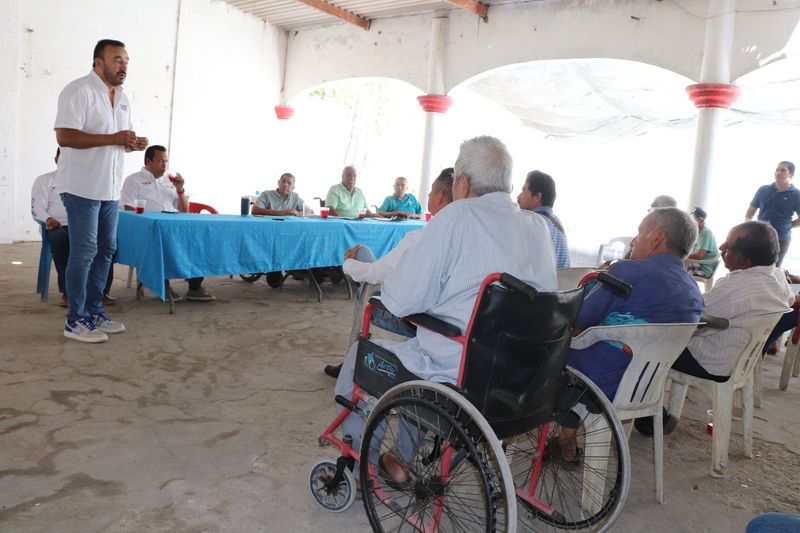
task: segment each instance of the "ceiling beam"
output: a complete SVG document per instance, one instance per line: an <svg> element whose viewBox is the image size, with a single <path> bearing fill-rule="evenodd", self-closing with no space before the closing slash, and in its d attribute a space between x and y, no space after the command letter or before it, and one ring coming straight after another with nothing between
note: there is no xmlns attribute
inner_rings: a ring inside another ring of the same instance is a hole
<svg viewBox="0 0 800 533"><path fill-rule="evenodd" d="M443 0L447 3L457 7L463 9L480 17L486 22L488 22L488 13L489 7L486 5L481 3L476 0Z"/></svg>
<svg viewBox="0 0 800 533"><path fill-rule="evenodd" d="M296 0L296 1L334 16L344 21L357 26L369 31L371 22L370 20L359 16L351 12L338 7L324 0Z"/></svg>

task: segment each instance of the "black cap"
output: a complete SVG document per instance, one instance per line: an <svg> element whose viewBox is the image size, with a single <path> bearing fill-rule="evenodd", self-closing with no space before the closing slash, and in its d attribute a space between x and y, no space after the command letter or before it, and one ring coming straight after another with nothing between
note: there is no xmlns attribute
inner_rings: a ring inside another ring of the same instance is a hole
<svg viewBox="0 0 800 533"><path fill-rule="evenodd" d="M699 207L695 207L691 213L694 216L705 220L707 218L707 214L706 211Z"/></svg>

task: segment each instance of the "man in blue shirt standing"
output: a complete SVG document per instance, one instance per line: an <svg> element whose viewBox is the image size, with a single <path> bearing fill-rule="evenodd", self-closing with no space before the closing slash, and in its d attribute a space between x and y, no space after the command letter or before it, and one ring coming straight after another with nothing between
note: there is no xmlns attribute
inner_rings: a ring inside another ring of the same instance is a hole
<svg viewBox="0 0 800 533"><path fill-rule="evenodd" d="M517 200L521 209L531 211L543 217L548 227L554 250L556 262L556 268L570 268L569 251L565 231L559 219L553 212L553 207L556 197L556 187L552 177L535 169L527 175L526 182Z"/></svg>
<svg viewBox="0 0 800 533"><path fill-rule="evenodd" d="M413 194L407 193L408 186L406 178L402 177L397 177L394 183L394 194L387 197L378 209L378 216L405 216L409 218L421 218L422 212L421 206Z"/></svg>
<svg viewBox="0 0 800 533"><path fill-rule="evenodd" d="M777 230L780 249L779 256L776 266L780 266L788 250L791 239L791 229L800 226L800 218L792 218L796 212L800 216L800 191L790 183L795 171L795 165L788 161L781 161L775 171L775 183L763 186L758 189L746 212L746 219L751 220L758 210L758 220L769 222Z"/></svg>

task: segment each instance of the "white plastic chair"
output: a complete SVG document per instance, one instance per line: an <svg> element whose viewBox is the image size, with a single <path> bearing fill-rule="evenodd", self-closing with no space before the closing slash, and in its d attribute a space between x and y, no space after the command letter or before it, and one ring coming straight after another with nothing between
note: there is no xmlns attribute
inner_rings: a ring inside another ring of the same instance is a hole
<svg viewBox="0 0 800 533"><path fill-rule="evenodd" d="M749 339L743 350L738 354L731 354L737 358L737 363L729 381L720 383L693 376L674 370L669 371L670 394L669 411L672 416L680 417L688 387L692 386L710 392L712 397L714 420L712 440L712 458L711 473L712 477L724 477L726 474L731 428L734 391L742 389L742 428L744 453L747 457L752 458L752 429L754 402L753 395L753 374L756 363L761 357L762 350L767 338L784 312L778 312L730 320L728 329L741 329L747 332ZM708 330L698 332L697 335L714 335L720 332Z"/></svg>
<svg viewBox="0 0 800 533"><path fill-rule="evenodd" d="M624 258L630 248L630 244L634 237L626 236L621 236L619 237L615 237L611 239L606 243L600 245L596 261L596 265L601 265L604 260L604 252L608 249L614 249L615 253L613 259Z"/></svg>
<svg viewBox="0 0 800 533"><path fill-rule="evenodd" d="M569 268L560 268L556 269L558 288L559 291L574 289L578 286L578 282L587 274L596 270L595 268L589 267L573 267Z"/></svg>
<svg viewBox="0 0 800 533"><path fill-rule="evenodd" d="M626 428L629 437L632 427L632 419L648 416L654 416L654 452L655 500L664 504L663 477L663 406L664 386L670 367L684 349L699 324L693 323L675 323L673 324L637 324L613 326L601 326L589 328L573 339L570 347L574 349L583 349L603 340L618 340L632 349L633 357L621 381L612 403L620 421L627 421Z"/></svg>
<svg viewBox="0 0 800 533"><path fill-rule="evenodd" d="M800 340L797 342L794 341L798 328L797 326L790 332L790 341L786 348L779 384L780 389L785 391L788 387L790 377L796 377L800 376L800 358L797 357L798 349L800 345Z"/></svg>
<svg viewBox="0 0 800 533"><path fill-rule="evenodd" d="M692 278L696 281L703 283L704 287L704 292L708 292L712 288L714 275L720 262L720 255L712 258L699 260L700 259L684 259L684 264L687 269L691 265L713 265L712 274L708 277L700 276L702 275L692 274Z"/></svg>

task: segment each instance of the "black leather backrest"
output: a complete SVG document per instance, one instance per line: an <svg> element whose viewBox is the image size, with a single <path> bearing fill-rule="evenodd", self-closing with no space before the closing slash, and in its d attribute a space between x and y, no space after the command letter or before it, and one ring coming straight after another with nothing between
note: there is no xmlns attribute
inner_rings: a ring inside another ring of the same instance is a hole
<svg viewBox="0 0 800 533"><path fill-rule="evenodd" d="M552 293L538 293L533 300L498 284L493 284L486 287L469 334L465 367L461 384L462 392L483 414L501 439L524 432L552 418L563 383L563 372L568 354L572 329L583 300L583 289Z"/></svg>

